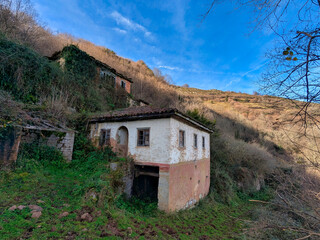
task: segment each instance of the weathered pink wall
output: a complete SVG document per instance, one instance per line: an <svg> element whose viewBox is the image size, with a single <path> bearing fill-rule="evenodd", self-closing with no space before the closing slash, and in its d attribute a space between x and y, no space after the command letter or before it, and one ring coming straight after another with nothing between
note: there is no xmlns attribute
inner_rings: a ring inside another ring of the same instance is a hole
<svg viewBox="0 0 320 240"><path fill-rule="evenodd" d="M170 165L169 172L169 196L168 211L173 211L190 207L208 194L210 185L210 159L201 160Z"/></svg>
<svg viewBox="0 0 320 240"><path fill-rule="evenodd" d="M128 81L119 77L120 76L116 76L116 87L119 88L121 87L121 81L124 81L126 84L125 88L126 92L130 93L131 91L131 82Z"/></svg>

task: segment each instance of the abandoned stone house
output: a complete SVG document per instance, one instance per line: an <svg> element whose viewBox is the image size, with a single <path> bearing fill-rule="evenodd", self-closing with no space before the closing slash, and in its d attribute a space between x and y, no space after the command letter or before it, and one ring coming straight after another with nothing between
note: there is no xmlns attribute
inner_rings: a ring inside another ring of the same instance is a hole
<svg viewBox="0 0 320 240"><path fill-rule="evenodd" d="M110 83L110 85L111 85L117 89L124 89L127 93L131 93L131 84L133 83L132 79L120 73L115 69L91 56L90 57L91 59L94 63L96 67L97 73L97 74L100 78L100 79ZM55 53L50 57L48 58L51 60L60 62L61 66L62 64L63 66L64 60L62 56L62 50Z"/></svg>
<svg viewBox="0 0 320 240"><path fill-rule="evenodd" d="M128 195L134 195L143 198L150 198L158 201L158 208L168 212L187 208L192 206L202 198L208 194L210 183L210 134L213 131L199 122L187 116L175 109L167 108L153 108L149 106L133 107L104 114L91 118L89 122L90 132L90 137L95 145L103 146L109 145L122 156L131 156L134 160L134 173L132 179L132 188Z"/></svg>

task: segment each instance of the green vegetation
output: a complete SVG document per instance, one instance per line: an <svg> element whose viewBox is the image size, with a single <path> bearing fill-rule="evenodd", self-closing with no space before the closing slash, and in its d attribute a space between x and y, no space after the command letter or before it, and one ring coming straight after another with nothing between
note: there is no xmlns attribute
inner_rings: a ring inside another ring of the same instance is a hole
<svg viewBox="0 0 320 240"><path fill-rule="evenodd" d="M117 190L122 174L116 171L112 173L108 163L121 160L124 165L123 159L118 159L110 149L98 150L91 146L81 134L76 141L74 159L73 163L66 163L59 152L52 148L44 146L24 145L15 170L9 173L5 172L0 172L0 234L2 239L29 238L35 239L54 238L67 238L84 239L107 238L111 236L115 239L131 238L140 239L214 239L234 239L239 238L244 223L241 219L246 218L246 214L250 209L248 202L238 198L229 206L215 202L212 195L202 201L193 209L172 214L166 214L158 210L155 203L145 203L137 199L127 200L119 194ZM27 208L11 211L7 209L14 205L29 205L35 204L43 208L42 213L39 219L31 218L31 211ZM80 219L86 213L90 214L92 219ZM64 217L60 214L68 212L68 215Z"/></svg>
<svg viewBox="0 0 320 240"><path fill-rule="evenodd" d="M58 64L50 62L45 58L41 56L29 48L15 43L6 39L6 38L0 35L0 59L1 63L0 72L0 88L9 92L18 100L20 100L24 102L33 103L37 102L41 96L51 95L51 88L55 86L61 89L62 83L62 72L59 68Z"/></svg>
<svg viewBox="0 0 320 240"><path fill-rule="evenodd" d="M200 113L198 109L193 109L195 110L189 111L191 110L187 111L187 115L188 115L198 121L202 123L208 127L212 129L216 128L215 127L216 122L208 119L202 114Z"/></svg>
<svg viewBox="0 0 320 240"><path fill-rule="evenodd" d="M71 45L64 48L61 54L62 61L58 62L49 61L48 59L40 55L28 47L16 43L1 36L0 39L0 60L2 64L0 68L0 89L7 91L17 100L26 103L38 104L39 102L60 109L62 104L64 108L70 107L74 108L79 112L88 112L103 111L111 109L110 105L115 105L115 107L122 107L126 105L126 99L122 97L123 93L117 93L114 88L110 83L99 78L94 59L74 45Z"/></svg>

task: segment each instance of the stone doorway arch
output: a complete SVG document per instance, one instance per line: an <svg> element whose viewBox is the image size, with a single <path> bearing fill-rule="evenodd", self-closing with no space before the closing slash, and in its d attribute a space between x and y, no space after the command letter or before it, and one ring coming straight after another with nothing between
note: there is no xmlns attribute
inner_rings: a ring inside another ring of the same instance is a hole
<svg viewBox="0 0 320 240"><path fill-rule="evenodd" d="M125 157L128 155L128 139L129 135L128 130L125 126L121 126L117 131L117 152L118 152L120 156Z"/></svg>

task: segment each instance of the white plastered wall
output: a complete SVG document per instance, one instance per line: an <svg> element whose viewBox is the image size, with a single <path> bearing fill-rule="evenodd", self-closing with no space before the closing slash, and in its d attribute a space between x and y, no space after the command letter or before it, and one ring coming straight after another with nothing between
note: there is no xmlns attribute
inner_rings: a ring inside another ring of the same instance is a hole
<svg viewBox="0 0 320 240"><path fill-rule="evenodd" d="M128 153L133 156L136 161L143 162L149 162L167 164L177 164L175 163L199 160L210 157L210 138L208 133L191 126L173 118L167 118L163 119L156 119L121 122L109 122L105 123L91 124L91 138L98 137L101 129L111 129L111 138L117 140L117 132L120 127L125 126L128 130L129 135L128 138ZM137 146L137 130L140 128L150 128L150 146ZM185 131L185 147L180 149L179 145L179 130ZM194 134L198 134L198 148L194 148L193 143ZM205 148L202 147L202 137L205 137Z"/></svg>
<svg viewBox="0 0 320 240"><path fill-rule="evenodd" d="M111 129L111 138L117 140L117 132L119 128L123 126L127 128L129 133L128 140L128 153L133 156L136 161L143 162L149 162L169 164L170 156L169 147L170 141L170 121L169 117L164 119L157 119L143 120L123 122L116 122L98 123L96 129L96 124L91 124L91 138L99 137L100 131L102 129ZM150 146L137 146L137 130L140 128L150 128Z"/></svg>
<svg viewBox="0 0 320 240"><path fill-rule="evenodd" d="M171 164L175 164L181 162L183 162L199 160L210 157L210 137L208 133L200 130L196 128L177 120L171 117L170 122L171 131L170 144L171 148L170 153ZM179 148L179 130L185 131L185 148ZM197 134L198 141L197 148L194 147L194 134ZM202 137L205 137L205 148L203 148L202 143Z"/></svg>

